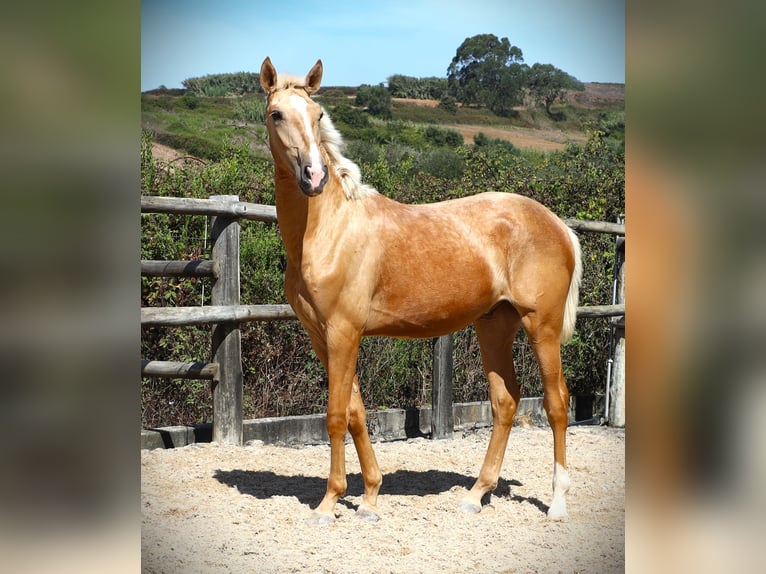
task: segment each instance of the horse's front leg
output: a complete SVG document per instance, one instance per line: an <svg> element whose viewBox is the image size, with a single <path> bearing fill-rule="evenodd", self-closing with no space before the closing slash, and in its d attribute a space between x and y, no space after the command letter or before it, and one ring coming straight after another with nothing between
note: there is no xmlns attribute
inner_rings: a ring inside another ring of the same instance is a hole
<svg viewBox="0 0 766 574"><path fill-rule="evenodd" d="M369 436L366 423L366 413L361 396L358 379L355 375L353 383L349 411L349 431L353 439L360 463L364 485L364 493L363 500L357 511L356 517L369 522L376 522L379 518L376 504L379 490L382 483L382 474L376 459Z"/></svg>
<svg viewBox="0 0 766 574"><path fill-rule="evenodd" d="M327 524L335 520L334 510L337 502L345 493L347 485L345 458L345 438L350 418L350 404L360 340L360 334L351 329L328 328L326 339L326 366L328 373L329 387L326 425L330 442L331 451L330 472L325 496L314 512L312 522L316 524Z"/></svg>

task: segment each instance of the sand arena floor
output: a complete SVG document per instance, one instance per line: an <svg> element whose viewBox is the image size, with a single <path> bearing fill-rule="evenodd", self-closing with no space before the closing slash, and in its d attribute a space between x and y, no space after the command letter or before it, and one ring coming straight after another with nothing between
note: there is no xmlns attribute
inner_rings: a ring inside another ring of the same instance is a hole
<svg viewBox="0 0 766 574"><path fill-rule="evenodd" d="M241 447L200 444L177 449L142 451L142 571L149 573L256 573L308 572L312 573L555 572L624 572L625 471L625 431L603 427L578 426L568 429L568 458L572 486L568 496L569 520L562 522L548 521L545 514L551 493L552 465L552 436L548 428L515 427L511 434L497 491L486 501L481 514L467 515L456 509L457 502L471 486L481 466L489 437L489 428L456 434L452 440L432 441L422 438L374 444L384 478L378 505L382 519L373 525L356 519L353 514L361 499L362 483L354 445L347 445L348 494L336 505L337 522L322 528L305 523L324 493L329 463L329 445L292 448L258 444Z"/></svg>

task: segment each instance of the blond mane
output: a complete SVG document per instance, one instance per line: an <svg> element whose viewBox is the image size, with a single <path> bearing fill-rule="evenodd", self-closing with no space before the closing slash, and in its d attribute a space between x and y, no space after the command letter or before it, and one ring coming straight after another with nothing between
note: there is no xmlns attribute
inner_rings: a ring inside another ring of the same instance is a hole
<svg viewBox="0 0 766 574"><path fill-rule="evenodd" d="M324 113L320 123L321 145L327 154L332 166L339 178L346 198L350 200L359 200L377 194L377 190L361 181L360 170L356 164L342 155L341 151L345 146L342 136L332 122L326 111L322 108Z"/></svg>

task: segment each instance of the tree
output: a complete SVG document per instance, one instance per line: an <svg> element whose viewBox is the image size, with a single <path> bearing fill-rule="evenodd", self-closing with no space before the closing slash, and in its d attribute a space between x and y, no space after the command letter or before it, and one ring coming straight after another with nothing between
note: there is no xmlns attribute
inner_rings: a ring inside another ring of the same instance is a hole
<svg viewBox="0 0 766 574"><path fill-rule="evenodd" d="M520 103L525 74L528 67L523 64L523 55L521 49L511 44L507 38L498 39L494 34L480 34L464 40L448 68L448 85L450 93L459 101L468 104L484 105L499 115L510 115L513 106Z"/></svg>
<svg viewBox="0 0 766 574"><path fill-rule="evenodd" d="M550 64L542 64L536 63L527 71L526 86L531 96L538 102L543 104L549 116L551 113L550 107L555 100L563 98L568 90L576 90L580 91L584 90L584 85L572 76Z"/></svg>

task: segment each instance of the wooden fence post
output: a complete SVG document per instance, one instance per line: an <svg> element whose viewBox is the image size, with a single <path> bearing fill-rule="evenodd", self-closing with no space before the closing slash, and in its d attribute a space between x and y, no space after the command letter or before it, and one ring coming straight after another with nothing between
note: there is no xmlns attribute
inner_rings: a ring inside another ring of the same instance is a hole
<svg viewBox="0 0 766 574"><path fill-rule="evenodd" d="M608 425L616 427L625 427L625 316L613 319L615 344L613 358L612 378L610 388L610 399L611 408L609 412ZM618 258L616 298L617 303L625 304L625 243L623 239L619 244L616 254Z"/></svg>
<svg viewBox="0 0 766 574"><path fill-rule="evenodd" d="M433 339L433 368L431 429L432 439L447 439L452 438L454 426L453 409L452 405L453 399L453 362L452 358L453 346L452 334Z"/></svg>
<svg viewBox="0 0 766 574"><path fill-rule="evenodd" d="M212 382L213 405L213 441L224 444L241 445L243 441L243 377L241 359L241 336L238 322L233 322L214 324L212 336L212 349L213 361L221 366L219 379ZM211 305L240 305L240 228L238 218L222 215L212 217L212 260L219 265L219 275L213 286L211 293ZM236 195L213 196L213 198L237 203L239 199Z"/></svg>

